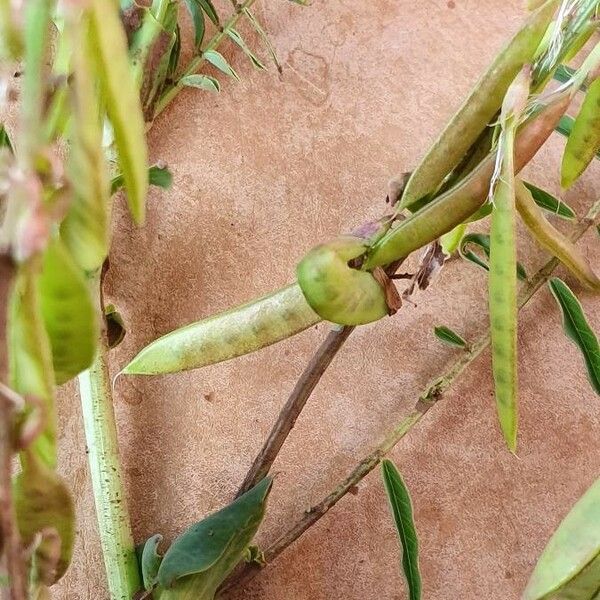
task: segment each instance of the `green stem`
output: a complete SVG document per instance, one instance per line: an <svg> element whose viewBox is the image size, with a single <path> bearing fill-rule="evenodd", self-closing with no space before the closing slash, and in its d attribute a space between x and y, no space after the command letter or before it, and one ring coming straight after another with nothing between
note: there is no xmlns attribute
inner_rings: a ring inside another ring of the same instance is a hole
<svg viewBox="0 0 600 600"><path fill-rule="evenodd" d="M214 37L209 42L202 52L191 60L188 66L176 82L166 89L163 93L157 104L154 116L155 119L170 103L177 96L184 86L181 82L183 78L196 73L201 65L205 62L205 56L206 52L216 49L224 38L228 37L228 32L233 29L239 20L243 16L245 9L249 8L254 4L255 0L246 0L241 4L237 5L235 11Z"/></svg>
<svg viewBox="0 0 600 600"><path fill-rule="evenodd" d="M105 564L111 600L131 600L135 593L142 588L136 557L119 456L118 441L110 379L106 358L107 348L103 338L99 344L98 353L90 369L79 376L80 392L89 463L97 515L100 540Z"/></svg>

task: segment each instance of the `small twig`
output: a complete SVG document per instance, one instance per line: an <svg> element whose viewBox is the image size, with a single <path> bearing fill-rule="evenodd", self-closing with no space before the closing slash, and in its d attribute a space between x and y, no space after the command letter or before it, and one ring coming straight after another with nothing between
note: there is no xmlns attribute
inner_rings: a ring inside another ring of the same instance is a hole
<svg viewBox="0 0 600 600"><path fill-rule="evenodd" d="M305 512L304 516L265 550L264 555L266 565L271 562L330 510L342 498L376 467L384 456L407 434L438 401L442 395L474 361L489 344L490 335L489 327L473 345L469 353L461 355L442 376L432 382L419 397L414 407L371 453L361 460L345 479L337 485L335 489L322 500ZM556 258L552 258L538 271L520 291L518 301L518 309L522 309L549 278L559 262ZM261 570L260 566L247 564L231 576L222 589L225 592L249 580ZM577 241L594 223L600 213L600 201L596 201L586 216L575 228L570 237L572 241Z"/></svg>
<svg viewBox="0 0 600 600"><path fill-rule="evenodd" d="M238 497L250 489L259 482L267 475L287 438L316 386L338 352L355 328L351 326L345 326L340 328L332 330L321 344L302 373L287 401L281 410L276 422L263 446L254 461L236 495ZM386 272L390 275L395 272L403 261L398 261L387 267Z"/></svg>
<svg viewBox="0 0 600 600"><path fill-rule="evenodd" d="M14 455L14 446L13 433L15 403L11 395L4 393L5 385L0 390L0 544L3 556L2 564L6 570L9 580L10 600L25 600L26 594L23 552L21 541L16 521L12 495L12 463ZM8 349L6 332L7 328L7 310L11 284L14 272L14 266L11 259L5 254L0 254L0 381L6 381L8 369Z"/></svg>
<svg viewBox="0 0 600 600"><path fill-rule="evenodd" d="M199 55L193 58L178 80L165 90L158 102L155 110L154 119L162 112L179 93L185 87L181 82L184 77L196 73L205 60L206 52L216 49L219 45L228 35L229 31L235 27L239 19L243 16L245 9L249 8L254 4L255 0L245 0L242 4L237 4L233 13L228 20L211 39Z"/></svg>

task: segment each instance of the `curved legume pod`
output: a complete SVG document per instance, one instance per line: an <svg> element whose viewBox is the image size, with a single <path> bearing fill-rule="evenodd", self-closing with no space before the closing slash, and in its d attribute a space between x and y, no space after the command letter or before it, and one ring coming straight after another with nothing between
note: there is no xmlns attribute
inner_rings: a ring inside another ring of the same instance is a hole
<svg viewBox="0 0 600 600"><path fill-rule="evenodd" d="M396 208L398 212L424 197L437 191L444 178L458 163L499 110L503 98L509 86L524 64L530 62L544 35L558 4L558 0L549 0L531 15L523 26L500 53L489 68L477 82L471 93L413 172L408 182L401 200Z"/></svg>
<svg viewBox="0 0 600 600"><path fill-rule="evenodd" d="M148 345L123 369L122 373L144 375L172 373L200 367L223 361L252 352L294 335L317 323L321 320L307 303L298 284L294 284L251 302L181 328L165 335Z"/></svg>
<svg viewBox="0 0 600 600"><path fill-rule="evenodd" d="M517 180L516 187L516 207L523 221L538 243L562 262L584 285L596 291L600 291L600 280L578 248L565 236L547 221L542 211L535 202L530 191L521 180Z"/></svg>
<svg viewBox="0 0 600 600"><path fill-rule="evenodd" d="M597 78L590 86L583 102L579 113L574 123L566 145L563 157L561 171L561 186L566 189L574 183L585 170L600 148L600 78Z"/></svg>
<svg viewBox="0 0 600 600"><path fill-rule="evenodd" d="M571 598L592 599L598 598L597 592L600 579L600 479L597 479L573 507L551 537L542 554L533 572L521 600L554 600Z"/></svg>
<svg viewBox="0 0 600 600"><path fill-rule="evenodd" d="M381 319L388 314L388 307L383 289L370 272L360 270L349 266L349 261L365 254L368 247L363 240L350 236L342 236L327 244L320 245L312 249L299 263L297 269L298 282L310 306L324 319L342 325L361 325Z"/></svg>
<svg viewBox="0 0 600 600"><path fill-rule="evenodd" d="M398 222L398 226L392 229L373 246L367 255L363 268L368 269L385 265L407 256L412 252L438 238L469 218L486 200L494 167L495 152L493 152L461 182L403 221ZM516 172L520 171L533 157L553 131L560 118L565 112L571 101L571 91L565 91L539 110L522 125L517 134L515 150L515 166Z"/></svg>

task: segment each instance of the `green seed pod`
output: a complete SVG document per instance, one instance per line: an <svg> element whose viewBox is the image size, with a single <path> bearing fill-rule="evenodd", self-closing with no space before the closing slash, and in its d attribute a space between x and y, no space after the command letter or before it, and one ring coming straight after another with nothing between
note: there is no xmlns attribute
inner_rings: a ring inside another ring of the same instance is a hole
<svg viewBox="0 0 600 600"><path fill-rule="evenodd" d="M544 35L558 4L558 0L549 0L533 13L475 85L472 92L435 142L412 174L400 202L397 207L398 212L416 202L420 199L436 192L444 179L458 163L499 110L502 99L511 83L524 64L530 62Z"/></svg>
<svg viewBox="0 0 600 600"><path fill-rule="evenodd" d="M583 102L568 139L563 157L561 171L561 184L563 188L567 189L580 177L600 149L600 78L597 78L590 86Z"/></svg>
<svg viewBox="0 0 600 600"><path fill-rule="evenodd" d="M596 291L600 291L600 280L576 245L572 243L569 239L551 225L546 219L542 211L535 202L530 191L520 179L516 185L516 207L523 221L538 243L557 258L586 286Z"/></svg>
<svg viewBox="0 0 600 600"><path fill-rule="evenodd" d="M382 266L407 256L412 252L438 238L469 218L486 201L495 161L495 152L492 152L464 179L451 189L394 227L371 248L362 268L369 270L377 266ZM515 167L517 172L527 164L550 135L571 101L571 92L567 90L539 109L520 127L516 140L515 155Z"/></svg>
<svg viewBox="0 0 600 600"><path fill-rule="evenodd" d="M299 286L294 284L242 306L229 310L174 331L163 336L146 347L123 369L122 373L147 375L178 372L220 362L252 352L294 335L317 323L321 320L307 303Z"/></svg>
<svg viewBox="0 0 600 600"><path fill-rule="evenodd" d="M329 243L315 247L298 263L297 272L298 282L309 304L323 319L343 325L360 325L381 319L389 313L384 290L371 273L349 266L349 262L365 254L368 247L363 240L350 236L343 236Z"/></svg>

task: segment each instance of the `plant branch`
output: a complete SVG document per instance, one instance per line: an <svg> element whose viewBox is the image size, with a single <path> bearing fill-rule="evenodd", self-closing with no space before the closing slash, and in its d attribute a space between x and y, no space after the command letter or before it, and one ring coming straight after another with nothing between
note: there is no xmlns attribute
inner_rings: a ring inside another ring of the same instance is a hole
<svg viewBox="0 0 600 600"><path fill-rule="evenodd" d="M235 28L236 24L243 15L245 10L249 8L254 4L255 0L246 0L240 4L235 4L235 9L233 13L227 21L211 39L199 55L193 58L178 80L165 90L161 96L157 104L154 115L154 119L169 105L184 87L181 80L185 77L196 73L200 67L205 61L205 56L208 51L215 50L228 35L229 31Z"/></svg>
<svg viewBox="0 0 600 600"><path fill-rule="evenodd" d="M293 390L284 406L281 410L276 422L262 448L256 457L242 484L237 493L237 498L253 487L267 475L284 443L306 403L322 376L333 360L339 350L355 328L351 326L344 326L330 331L313 356L295 385Z"/></svg>
<svg viewBox="0 0 600 600"><path fill-rule="evenodd" d="M118 441L111 386L106 357L107 351L105 336L101 335L97 355L90 369L79 376L80 392L89 463L97 515L99 533L111 600L129 600L142 588L135 551L119 455Z"/></svg>
<svg viewBox="0 0 600 600"><path fill-rule="evenodd" d="M26 596L23 550L17 523L12 496L12 464L14 456L14 401L0 388L0 546L3 556L3 564L9 579L8 587L10 600L25 600ZM5 254L0 254L0 384L4 384L7 380L8 367L7 314L11 282L14 274L14 266L10 257Z"/></svg>
<svg viewBox="0 0 600 600"><path fill-rule="evenodd" d="M282 409L268 437L253 463L237 493L237 498L260 482L269 472L289 434L295 425L296 421L321 378L341 348L356 327L350 326L345 326L331 330L325 339L320 345L296 383L288 399ZM390 278L397 270L404 260L398 260L385 269Z"/></svg>
<svg viewBox="0 0 600 600"><path fill-rule="evenodd" d="M265 564L270 563L322 517L367 475L375 468L386 454L417 425L424 415L441 399L443 394L474 361L489 344L490 338L488 327L471 347L471 351L457 359L445 373L431 383L419 396L412 411L402 419L399 423L374 450L361 460L345 479L338 484L325 498L305 512L304 516L264 551ZM519 310L524 307L527 303L549 278L559 262L556 258L552 258L538 271L520 291L518 301ZM254 564L247 564L232 576L221 590L225 592L249 580L263 568ZM574 229L570 237L572 241L578 240L596 221L600 213L600 201L597 201Z"/></svg>

